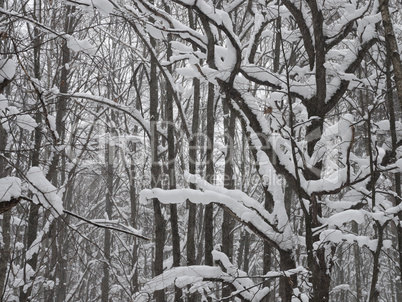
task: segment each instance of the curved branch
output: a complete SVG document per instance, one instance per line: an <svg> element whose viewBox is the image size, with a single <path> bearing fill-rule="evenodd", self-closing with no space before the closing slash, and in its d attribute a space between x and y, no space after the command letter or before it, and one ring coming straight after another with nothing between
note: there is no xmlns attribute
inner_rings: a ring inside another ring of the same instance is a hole
<svg viewBox="0 0 402 302"><path fill-rule="evenodd" d="M294 3L288 0L283 0L283 2L287 9L290 11L299 27L304 42L304 46L308 56L309 60L310 70L313 70L315 62L315 53L314 46L312 38L309 27L307 25L304 17L301 11L296 7Z"/></svg>
<svg viewBox="0 0 402 302"><path fill-rule="evenodd" d="M269 133L264 133L263 129L257 118L255 114L247 104L239 91L230 86L225 82L218 79L218 82L225 93L231 97L229 101L227 97L229 107L246 126L250 126L253 131L258 134L258 138L261 143L261 150L266 153L277 173L284 176L287 182L293 189L297 190L301 190L295 177L279 160L276 151L271 145L269 141ZM301 197L309 200L309 195L306 191L302 190L301 193ZM238 111L230 101L232 99L239 108L241 112Z"/></svg>

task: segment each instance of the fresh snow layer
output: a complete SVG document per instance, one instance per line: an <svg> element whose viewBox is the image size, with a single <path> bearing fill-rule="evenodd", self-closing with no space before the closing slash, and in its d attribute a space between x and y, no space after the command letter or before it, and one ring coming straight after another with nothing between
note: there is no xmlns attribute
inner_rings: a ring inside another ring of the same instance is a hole
<svg viewBox="0 0 402 302"><path fill-rule="evenodd" d="M11 59L4 59L0 60L0 83L4 82L5 79L10 80L14 77L16 69L16 63Z"/></svg>
<svg viewBox="0 0 402 302"><path fill-rule="evenodd" d="M145 189L140 192L140 202L146 204L151 199L156 198L161 202L167 204L173 204L182 203L188 200L197 204L204 204L215 203L220 204L226 207L242 221L253 225L260 232L279 245L283 250L290 250L293 245L291 231L286 224L282 226L279 232L272 228L273 225L279 226L277 215L272 215L264 209L262 205L243 192L238 190L228 190L224 188L212 185L207 182L198 176L190 174L186 172L185 176L188 181L196 183L201 190L185 189L165 190L157 188L153 189ZM284 219L280 218L281 222Z"/></svg>
<svg viewBox="0 0 402 302"><path fill-rule="evenodd" d="M36 203L41 203L46 209L50 209L56 216L61 215L63 211L62 201L60 197L57 193L57 189L48 181L40 168L35 166L31 167L26 176L29 183L29 187L34 195L33 201Z"/></svg>
<svg viewBox="0 0 402 302"><path fill-rule="evenodd" d="M77 39L71 36L66 35L67 43L67 47L76 52L80 52L80 51L84 52L88 54L94 54L96 51L96 47L94 46L87 40L86 39L82 40Z"/></svg>
<svg viewBox="0 0 402 302"><path fill-rule="evenodd" d="M0 178L0 202L9 201L13 198L17 198L22 195L21 194L21 181L19 178L13 177L6 177L4 178Z"/></svg>
<svg viewBox="0 0 402 302"><path fill-rule="evenodd" d="M24 114L20 115L17 115L16 118L17 123L19 127L28 131L31 132L38 126L34 119L31 116Z"/></svg>
<svg viewBox="0 0 402 302"><path fill-rule="evenodd" d="M77 6L82 9L91 12L95 7L103 16L107 16L113 12L114 7L112 3L108 0L80 0L72 1L66 0L66 1L69 5L73 5Z"/></svg>
<svg viewBox="0 0 402 302"><path fill-rule="evenodd" d="M341 231L332 229L323 231L320 235L320 242L331 242L337 244L342 243L340 242L345 241L351 244L356 243L360 247L365 246L372 251L376 251L378 244L378 239L370 239L366 236L359 236L352 234L345 234ZM383 248L387 248L391 247L392 242L389 240L383 240Z"/></svg>

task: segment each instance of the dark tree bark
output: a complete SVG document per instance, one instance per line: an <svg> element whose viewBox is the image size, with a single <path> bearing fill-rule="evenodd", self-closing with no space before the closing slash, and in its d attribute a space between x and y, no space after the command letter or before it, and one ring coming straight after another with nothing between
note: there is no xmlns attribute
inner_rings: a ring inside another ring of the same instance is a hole
<svg viewBox="0 0 402 302"><path fill-rule="evenodd" d="M10 263L10 231L11 213L11 209L2 214L1 226L3 242L2 246L0 248L0 300L5 302L5 296L4 296L7 283L7 276L8 272L9 272L7 268ZM0 123L0 146L5 147L7 144L7 132ZM7 161L0 155L0 178L8 176L6 174ZM5 151L1 149L2 153Z"/></svg>
<svg viewBox="0 0 402 302"><path fill-rule="evenodd" d="M215 109L214 111L215 104L215 87L213 83L208 83L207 107L206 111L207 117L206 136L207 140L206 145L206 173L205 177L208 182L213 183L214 175L213 149L214 145ZM213 249L213 205L212 203L205 206L204 221L204 233L205 265L213 265L212 251ZM215 63L215 39L207 19L203 16L201 16L201 21L208 37L207 62L209 66L216 68Z"/></svg>
<svg viewBox="0 0 402 302"><path fill-rule="evenodd" d="M226 147L225 162L224 187L228 189L235 189L233 160L234 154L234 146L235 134L236 118L234 114L230 112L226 102L223 102L223 111L225 116L224 123L225 143ZM227 211L223 211L222 234L222 252L226 254L231 262L233 263L233 243L234 237L233 230L235 225L235 221ZM222 293L222 297L228 297L231 293L231 289L227 287L223 287ZM228 301L231 299L223 299L223 301Z"/></svg>
<svg viewBox="0 0 402 302"><path fill-rule="evenodd" d="M137 229L138 209L138 205L136 183L136 178L135 155L137 151L137 145L138 144L134 143L132 149L133 150L129 150L130 154L130 169L126 172L129 176L130 199L131 215L131 223L134 228ZM137 240L135 237L132 252L132 256L133 274L131 282L131 289L132 293L138 292L139 286L138 277L138 264L139 266L138 257L138 245ZM138 69L135 69L133 79L135 79L133 84L134 84L137 94L135 105L137 110L141 109L140 108L140 101L141 101L139 92L140 90L139 83L138 85L136 80ZM134 126L134 131L137 135L138 130L138 126Z"/></svg>
<svg viewBox="0 0 402 302"><path fill-rule="evenodd" d="M40 205L38 205L31 203L29 213L27 231L25 238L26 238L26 248L30 247L37 237L38 222ZM41 31L35 27L33 31L34 32L33 47L34 71L34 77L39 80L41 77L40 63L41 47L42 40L40 35ZM37 127L34 131L34 149L31 153L31 166L39 166L40 160L39 162L42 138L42 130ZM33 271L36 271L37 265L38 254L34 253L30 259L26 260L24 267L24 279L28 282L26 275L26 263L31 267ZM28 286L27 288L20 288L20 301L24 302L28 300L32 290L32 286ZM41 17L41 0L36 0L34 3L34 18L39 21ZM42 121L42 113L38 111L35 115L35 120L38 125L40 125ZM42 96L37 95L38 100Z"/></svg>
<svg viewBox="0 0 402 302"><path fill-rule="evenodd" d="M151 187L155 188L161 186L161 167L159 163L158 147L159 143L157 128L157 123L159 119L158 104L158 84L157 65L156 58L151 58L150 79L150 111L151 133L150 137L151 143L151 159L152 163L151 170ZM153 199L154 219L154 235L155 243L153 272L155 276L163 273L163 253L165 238L165 221L162 214L160 201L157 199ZM164 290L159 290L154 293L154 295L156 302L165 302L165 297ZM156 48L156 43L154 39L150 37L152 47Z"/></svg>
<svg viewBox="0 0 402 302"><path fill-rule="evenodd" d="M50 232L51 240L51 268L55 267L55 272L51 272L49 278L55 282L57 290L53 289L47 292L46 297L49 302L56 298L56 301L64 301L67 289L67 270L68 260L66 256L68 254L69 244L67 244L68 237L66 225L69 221L69 217L62 217L65 219L56 219L53 224ZM50 165L48 173L46 177L56 187L65 182L65 168L60 168L60 163L65 166L65 157L54 149L53 159ZM66 42L61 46L61 71L59 83L59 92L65 94L69 91L69 78L70 72L67 66L71 59L71 54ZM65 118L67 111L68 96L60 96L56 106L56 131L59 136L59 143L64 143L65 139ZM75 7L67 6L65 13L64 31L70 34L74 31L76 18L74 17ZM66 194L64 194L63 199L65 208L70 208L66 202Z"/></svg>
<svg viewBox="0 0 402 302"><path fill-rule="evenodd" d="M176 189L176 178L175 171L176 157L175 138L174 131L175 129L173 111L173 96L174 92L171 85L167 85L166 92L166 119L168 123L167 135L168 145L168 163L169 185L169 189ZM173 267L176 267L180 266L180 254L181 256L180 239L178 221L177 204L170 204L170 219L172 234L173 256ZM182 291L180 287L175 287L175 301L180 302L182 301ZM170 42L172 37L168 36L167 57L168 61L172 55L172 51ZM165 2L165 10L170 14L170 7ZM172 70L170 65L167 69L171 74Z"/></svg>
<svg viewBox="0 0 402 302"><path fill-rule="evenodd" d="M398 58L399 54L392 54L392 48L393 42L386 40L386 81L387 86L386 95L389 116L391 137L392 157L396 157L396 150L398 147L396 124L396 120L394 98L394 94L392 82L392 75L391 64L398 65ZM402 300L402 228L399 222L396 226L398 242L399 270L400 278L397 282L397 299L398 301ZM395 191L397 195L395 199L396 206L400 204L402 195L401 192L401 173L394 173ZM383 5L382 9L383 18L389 17L388 9L386 6L388 1L382 1ZM386 26L388 31L393 32L392 23ZM402 94L398 91L397 96L401 103ZM402 213L398 213L398 217L399 221L402 221ZM395 81L398 79L395 75ZM395 59L391 57L395 55ZM389 23L392 20L388 20ZM402 84L402 78L400 80Z"/></svg>
<svg viewBox="0 0 402 302"><path fill-rule="evenodd" d="M206 161L206 180L213 184L214 172L213 151L215 118L214 117L214 102L215 104L214 85L208 83L207 113L207 138ZM213 252L213 204L211 203L205 206L204 221L204 229L205 235L204 239L205 257L205 264L213 266L212 250Z"/></svg>
<svg viewBox="0 0 402 302"><path fill-rule="evenodd" d="M200 125L200 80L197 78L193 78L193 104L192 125L191 129L192 135L189 141L189 171L192 175L197 173L197 159L198 137L198 133ZM189 201L187 202L188 212L188 222L187 245L187 265L196 265L195 244L196 215L197 208L196 204L192 203ZM188 10L190 25L193 29L196 27L194 17L192 11ZM191 189L195 189L197 188L195 184L191 183L190 186Z"/></svg>
<svg viewBox="0 0 402 302"><path fill-rule="evenodd" d="M394 74L398 97L401 108L402 108L402 65L398 45L393 27L391 16L389 10L389 0L380 0L379 2L381 15L382 17L385 34L385 41L386 43L388 56L391 60L393 67L393 74Z"/></svg>
<svg viewBox="0 0 402 302"><path fill-rule="evenodd" d="M114 162L115 153L113 140L115 131L113 127L107 127L107 132L105 146L105 161L106 169L105 174L106 184L105 211L107 219L110 220L112 219L113 211L113 202L112 200L113 196ZM111 260L111 232L109 229L105 229L104 246L104 255L105 259L103 263L103 274L101 284L101 302L109 302L110 276L110 270L109 268ZM111 123L115 123L114 115L113 111L111 111Z"/></svg>

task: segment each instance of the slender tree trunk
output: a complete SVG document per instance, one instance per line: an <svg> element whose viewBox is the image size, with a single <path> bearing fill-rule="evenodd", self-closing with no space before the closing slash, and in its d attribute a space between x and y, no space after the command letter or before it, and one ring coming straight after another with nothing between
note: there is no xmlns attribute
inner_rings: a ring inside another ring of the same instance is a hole
<svg viewBox="0 0 402 302"><path fill-rule="evenodd" d="M380 272L380 257L381 251L383 244L383 237L384 233L383 232L386 225L382 225L378 222L376 220L376 236L378 241L376 250L373 253L373 267L371 284L370 289L369 297L368 301L371 302L378 302L380 293L377 287L378 280Z"/></svg>
<svg viewBox="0 0 402 302"><path fill-rule="evenodd" d="M158 110L158 86L157 65L156 58L151 58L150 79L150 110L151 134L150 138L151 142L151 158L152 162L151 171L151 185L153 188L160 187L161 183L160 177L161 175L161 167L159 162L158 149L159 142L157 130L157 123L159 115ZM154 217L155 250L153 272L155 276L163 273L163 253L165 237L165 222L162 214L160 202L158 199L153 199ZM164 290L159 290L154 293L154 295L156 302L164 302L165 300ZM156 43L154 39L150 37L152 47L156 48Z"/></svg>
<svg viewBox="0 0 402 302"><path fill-rule="evenodd" d="M392 61L391 56L392 56L389 41L386 45L387 54L386 67L387 95L386 93L388 107L390 126L391 139L392 147L392 156L396 156L396 150L398 147L396 124L395 108L394 103L394 96L392 86L392 76L391 65ZM400 277L396 284L397 292L397 297L398 301L402 301L402 228L399 222L396 227L398 242L399 268ZM401 191L401 173L394 173L395 191L398 196L395 201L396 205L400 205ZM402 213L399 213L398 216L399 221L402 221Z"/></svg>
<svg viewBox="0 0 402 302"><path fill-rule="evenodd" d="M0 248L0 301L5 301L5 292L7 287L7 283L8 265L11 265L10 260L10 245L11 241L10 238L10 234L11 210L2 213L1 226L1 231L3 243ZM7 133L0 123L0 146L7 146ZM7 163L5 159L0 155L0 178L6 177L6 171Z"/></svg>
<svg viewBox="0 0 402 302"><path fill-rule="evenodd" d="M53 289L47 292L47 301L53 301L55 296L57 301L64 301L67 289L67 259L68 251L66 223L70 220L67 216L62 219L55 220L51 229L51 242L52 254L51 259L52 265L49 267L55 267L55 272L48 277L55 282L57 291ZM63 165L65 161L62 154L55 150L47 177L55 187L64 184L65 178L64 169L59 167L61 161ZM56 132L58 133L60 142L63 143L65 136L65 118L67 110L67 106L68 96L61 96L56 104ZM67 93L69 88L69 70L66 65L70 62L70 50L65 42L61 48L62 57L61 60L61 70L59 87L60 93ZM74 15L75 7L67 6L64 27L64 32L71 34L73 30L75 19ZM66 199L64 193L63 199L65 208L69 207L65 204ZM58 179L60 176L60 184Z"/></svg>
<svg viewBox="0 0 402 302"><path fill-rule="evenodd" d="M234 114L230 112L226 100L223 103L223 111L225 116L224 123L225 143L226 147L225 162L224 187L231 190L235 189L233 160L234 154L234 145L235 133L236 119ZM233 243L234 237L233 230L235 225L235 221L227 211L223 211L222 236L222 252L226 254L231 262L233 263ZM227 287L223 287L222 292L222 298L230 296L232 290ZM230 299L223 299L223 301L230 301Z"/></svg>
<svg viewBox="0 0 402 302"><path fill-rule="evenodd" d="M189 171L192 175L197 173L197 156L199 123L200 93L200 83L199 79L194 78L193 80L194 94L193 92L194 103L193 108L192 131L192 136L189 142ZM187 265L196 265L195 243L196 223L196 219L197 205L187 200L188 214L188 222L187 245ZM195 184L191 183L190 186L191 189L197 189Z"/></svg>
<svg viewBox="0 0 402 302"><path fill-rule="evenodd" d="M392 24L391 16L389 10L389 0L379 0L380 9L385 33L385 40L388 51L388 55L391 59L393 67L393 72L395 80L399 102L402 109L402 65L398 45L393 27L393 22Z"/></svg>
<svg viewBox="0 0 402 302"><path fill-rule="evenodd" d="M214 183L214 167L213 156L214 134L214 126L215 122L214 113L214 102L215 104L214 85L210 83L208 85L207 110L207 138L206 161L206 180L211 183ZM212 266L213 264L212 252L213 250L213 204L211 203L205 206L204 221L204 229L205 235L204 239L205 259L205 264Z"/></svg>
<svg viewBox="0 0 402 302"><path fill-rule="evenodd" d="M264 240L263 245L263 272L264 274L268 273L271 269L272 265L272 254L271 256L272 251L272 247L269 243ZM260 301L264 302L271 302L273 296L271 292ZM265 280L264 281L264 287L269 287L271 283L269 279L269 278ZM284 298L281 295L282 299ZM282 292L280 289L280 293ZM287 301L285 300L284 300L282 301Z"/></svg>
<svg viewBox="0 0 402 302"><path fill-rule="evenodd" d="M137 203L137 193L135 183L136 172L135 171L135 161L134 156L136 147L134 147L134 151L130 158L131 162L130 164L129 179L130 200L131 210L131 223L133 228L137 229L137 218L138 214ZM138 278L138 248L137 239L134 237L134 241L132 253L132 257L133 273L131 281L131 288L132 286L131 292L134 293L138 291L138 285L139 287Z"/></svg>
<svg viewBox="0 0 402 302"><path fill-rule="evenodd" d="M109 128L108 126L106 137L105 148L105 159L106 171L105 175L106 183L105 210L106 216L108 220L112 220L113 210L113 200L112 202L113 194L114 160L115 153L113 140L114 138L114 127ZM105 259L103 265L103 273L101 285L101 302L109 302L110 276L110 269L109 269L111 258L111 232L109 229L105 229L104 246L104 255ZM112 110L111 115L111 123L115 122L114 118L114 114Z"/></svg>
<svg viewBox="0 0 402 302"><path fill-rule="evenodd" d="M138 144L134 143L132 153L130 153L130 171L128 171L129 178L130 184L130 194L131 216L131 221L133 228L137 229L138 208L137 201L136 176L135 159L135 155L137 152L137 145ZM132 251L133 273L131 283L132 289L132 293L138 292L139 286L138 264L139 265L138 243L136 238L134 238L133 250ZM137 94L135 106L138 111L141 107L140 88L141 84L137 84L137 80L136 80L138 69L136 69L133 76L135 89ZM138 132L138 126L134 126L134 133L137 134Z"/></svg>
<svg viewBox="0 0 402 302"><path fill-rule="evenodd" d="M9 272L8 266L11 265L10 252L11 241L10 234L11 210L9 210L2 214L1 228L3 240L2 248L1 246L0 251L0 301L6 301L5 293L7 288L7 275Z"/></svg>
<svg viewBox="0 0 402 302"><path fill-rule="evenodd" d="M10 210L2 214L1 225L1 230L3 239L3 243L0 249L0 301L5 301L5 293L7 286L7 282L8 266L10 263L10 230L11 214ZM2 149L7 145L7 132L0 122L0 145ZM0 155L0 178L7 177L6 173L7 163L5 159ZM6 52L6 47L3 48L3 43L0 42L0 52ZM2 0L0 2L0 8L4 8L4 1ZM4 88L0 89L0 93L2 93Z"/></svg>
<svg viewBox="0 0 402 302"><path fill-rule="evenodd" d="M214 84L208 82L207 109L207 124L206 135L207 139L206 146L207 144L206 153L206 173L205 177L208 182L214 183L214 165L213 158L214 138L215 114L214 110L215 102L215 89ZM213 249L213 204L209 204L205 207L204 220L204 230L205 236L204 240L205 260L205 265L213 265L212 251ZM210 67L216 69L215 60L215 37L211 30L209 22L202 15L201 20L208 39L207 52L207 62Z"/></svg>
<svg viewBox="0 0 402 302"><path fill-rule="evenodd" d="M26 239L26 249L30 248L33 242L36 240L37 236L39 210L40 206L31 203L29 212ZM40 67L41 41L40 36L41 32L38 28L34 28L33 53L34 51L34 77L40 81L41 75ZM39 161L42 137L42 130L37 127L34 132L34 149L31 154L31 166L39 166L40 162ZM33 271L36 271L37 265L38 254L34 253L24 264L24 279L26 283L28 283L33 280L28 280L26 275L27 269L27 264L31 267ZM28 301L32 291L32 284L29 286L20 288L20 301L23 302ZM40 21L41 17L41 0L36 0L34 3L34 15L36 20ZM37 112L35 116L35 120L38 125L40 125L42 121L42 112Z"/></svg>
<svg viewBox="0 0 402 302"><path fill-rule="evenodd" d="M170 190L176 189L176 181L175 170L176 158L175 137L174 132L175 128L174 124L173 107L173 97L174 92L171 85L167 85L166 96L166 119L168 123L167 135L168 137L168 163L169 185ZM172 234L173 256L173 266L176 267L180 266L180 256L181 252L180 245L180 239L178 223L177 204L170 204L170 213L171 215L170 219ZM175 287L175 302L182 302L182 291L180 287ZM169 43L167 49L167 55L168 61L172 55L171 43ZM170 13L170 7L165 4L165 8L168 13ZM167 70L171 73L173 71L170 65ZM169 35L168 42L172 39Z"/></svg>
<svg viewBox="0 0 402 302"><path fill-rule="evenodd" d="M243 239L244 241L244 245L243 264L243 270L247 273L249 272L250 256L250 238L252 235L247 232L249 231L245 230Z"/></svg>
<svg viewBox="0 0 402 302"><path fill-rule="evenodd" d="M362 296L361 273L361 253L360 248L356 243L353 248L354 259L355 265L355 273L356 293L356 302L358 302L362 301L363 297ZM354 221L352 221L352 231L354 234L358 234L359 230L358 229L358 224Z"/></svg>
<svg viewBox="0 0 402 302"><path fill-rule="evenodd" d="M280 57L281 49L281 18L279 15L275 23L275 28L276 32L275 36L274 53L273 68L273 72L277 73L279 70ZM263 272L264 274L268 273L271 269L272 265L272 248L271 244L264 240L263 245ZM273 211L274 203L273 197L266 187L264 189L265 201L264 206L267 211L271 213ZM275 297L274 293L270 292L267 296L262 299L262 302L270 302ZM269 287L271 283L269 279L264 280L264 287ZM281 290L283 287L282 283L284 278L280 278L280 294L284 292ZM282 300L286 302L285 297L281 295ZM285 198L285 204L287 199ZM282 257L282 255L279 256Z"/></svg>
<svg viewBox="0 0 402 302"><path fill-rule="evenodd" d="M193 103L192 126L192 136L189 142L189 171L192 175L197 173L197 162L198 134L199 129L200 125L200 80L197 78L193 78ZM188 222L187 245L187 265L196 265L195 244L196 215L196 205L187 200L188 214ZM194 16L191 10L188 10L189 20L191 28L195 30L196 26ZM195 184L191 183L190 186L191 189L197 189ZM195 46L193 50L196 50Z"/></svg>

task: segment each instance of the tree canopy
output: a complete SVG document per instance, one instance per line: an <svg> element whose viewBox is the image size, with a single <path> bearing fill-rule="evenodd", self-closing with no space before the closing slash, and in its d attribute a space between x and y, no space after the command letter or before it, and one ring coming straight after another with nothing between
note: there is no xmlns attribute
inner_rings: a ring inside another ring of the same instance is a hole
<svg viewBox="0 0 402 302"><path fill-rule="evenodd" d="M401 203L402 141L402 85L400 4L384 0L362 1L281 0L277 1L133 0L38 0L26 1L2 0L0 4L0 185L0 293L2 301L341 301L400 301L402 297L402 207Z"/></svg>

